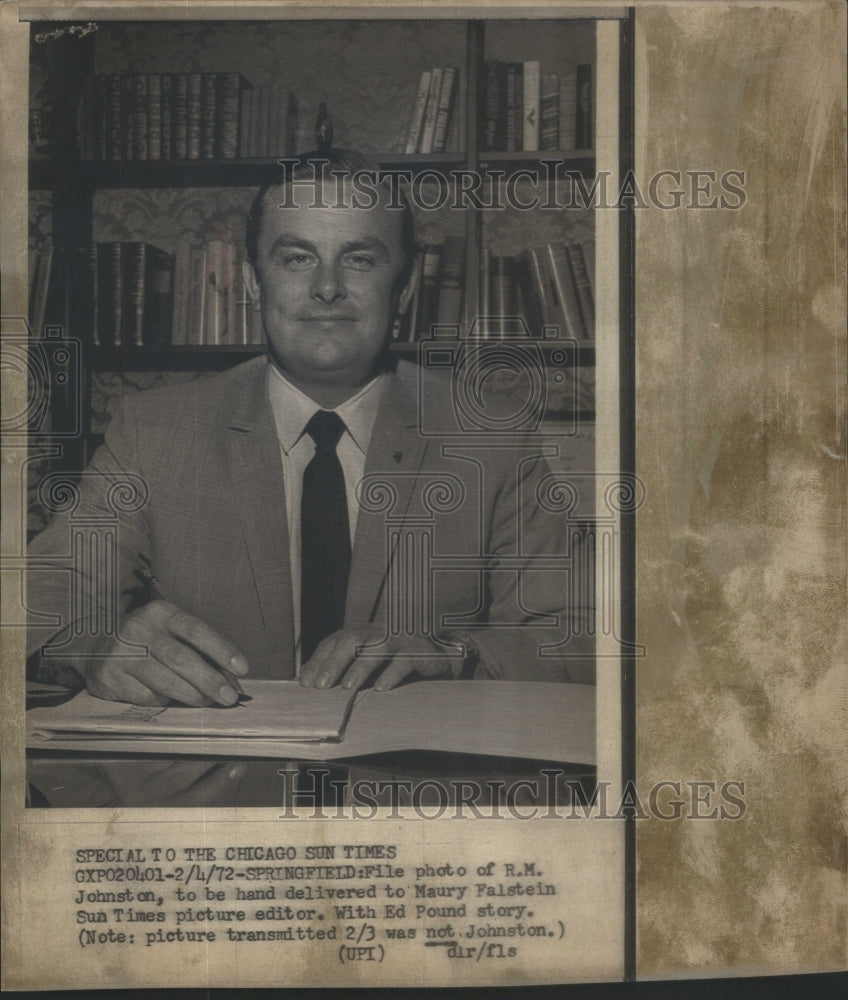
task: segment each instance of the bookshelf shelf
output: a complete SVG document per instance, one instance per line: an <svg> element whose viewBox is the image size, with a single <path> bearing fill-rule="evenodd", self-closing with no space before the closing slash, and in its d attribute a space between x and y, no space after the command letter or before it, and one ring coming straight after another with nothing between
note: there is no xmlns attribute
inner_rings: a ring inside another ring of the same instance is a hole
<svg viewBox="0 0 848 1000"><path fill-rule="evenodd" d="M141 189L215 187L257 187L271 173L278 162L278 158L214 160L131 160L107 162L74 160L62 163L52 160L33 159L29 163L31 190L52 190L60 182L82 192L103 189ZM390 154L374 157L381 169L409 171L414 177L425 171L444 172L462 167L466 162L462 153L414 155Z"/></svg>
<svg viewBox="0 0 848 1000"><path fill-rule="evenodd" d="M165 346L152 348L136 347L101 347L88 349L87 364L92 372L173 371L221 371L249 358L265 353L265 345L238 345L210 346Z"/></svg>
<svg viewBox="0 0 848 1000"><path fill-rule="evenodd" d="M555 351L565 351L569 361L578 367L590 367L595 365L595 340L588 340L575 343L570 341L565 344L557 341L547 342L535 340L528 340L527 344L538 350L544 356L548 357ZM418 356L421 348L421 342L397 342L390 345L391 353L406 359L413 359ZM501 341L493 339L484 341L464 341L475 346L496 347L505 343L515 343L522 347L522 341Z"/></svg>
<svg viewBox="0 0 848 1000"><path fill-rule="evenodd" d="M266 353L265 345L187 345L154 348L104 347L90 349L88 364L92 372L143 371L214 371L223 370L238 362ZM594 366L595 360L595 341L586 341L566 346L574 364L580 367ZM420 352L420 342L392 343L389 350L392 354L407 360L415 360ZM564 349L562 344L531 341L547 357L554 351ZM501 342L493 340L483 343L494 346ZM576 355L572 351L576 345Z"/></svg>
<svg viewBox="0 0 848 1000"><path fill-rule="evenodd" d="M506 171L507 175L520 169L540 170L543 161L557 161L556 173L562 174L568 171L578 172L585 177L593 176L595 169L595 156L592 150L571 150L567 151L547 150L528 152L529 151L481 153L479 164L482 169L501 169Z"/></svg>

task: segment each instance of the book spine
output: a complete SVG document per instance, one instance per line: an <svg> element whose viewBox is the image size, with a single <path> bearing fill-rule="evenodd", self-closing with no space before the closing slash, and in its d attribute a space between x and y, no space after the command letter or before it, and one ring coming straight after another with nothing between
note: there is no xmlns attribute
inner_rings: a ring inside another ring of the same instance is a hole
<svg viewBox="0 0 848 1000"><path fill-rule="evenodd" d="M270 109L272 98L272 88L269 83L261 85L256 135L257 141L257 157L264 158L270 155L269 138Z"/></svg>
<svg viewBox="0 0 848 1000"><path fill-rule="evenodd" d="M238 290L236 268L237 251L234 242L222 242L220 258L217 267L217 279L216 292L218 299L220 343L227 345L241 343L238 331L238 310L237 306Z"/></svg>
<svg viewBox="0 0 848 1000"><path fill-rule="evenodd" d="M492 255L490 273L492 307L489 328L489 336L493 339L504 339L513 328L511 321L518 313L518 289L514 257L507 255L496 256Z"/></svg>
<svg viewBox="0 0 848 1000"><path fill-rule="evenodd" d="M120 128L121 154L119 158L125 160L133 159L135 147L135 125L134 110L135 112L133 77L129 75L121 75L120 80L121 93Z"/></svg>
<svg viewBox="0 0 848 1000"><path fill-rule="evenodd" d="M223 274L225 250L223 240L209 240L206 246L204 281L205 286L204 293L203 326L202 343L206 345L222 345L226 319L226 288Z"/></svg>
<svg viewBox="0 0 848 1000"><path fill-rule="evenodd" d="M536 60L523 62L523 149L529 151L537 151L540 147L540 118L541 114L540 101L540 62Z"/></svg>
<svg viewBox="0 0 848 1000"><path fill-rule="evenodd" d="M429 244L424 247L422 264L421 283L421 292L419 298L415 327L417 334L430 335L431 327L437 318L439 294L440 275L442 255L442 246L438 244Z"/></svg>
<svg viewBox="0 0 848 1000"><path fill-rule="evenodd" d="M225 72L218 74L217 85L217 130L215 130L215 156L222 159L235 159L239 151L239 115L244 78L238 72Z"/></svg>
<svg viewBox="0 0 848 1000"><path fill-rule="evenodd" d="M249 158L258 158L262 155L260 151L261 147L260 142L260 128L263 103L263 89L265 85L262 85L254 90L251 111L251 118L249 126Z"/></svg>
<svg viewBox="0 0 848 1000"><path fill-rule="evenodd" d="M103 162L107 159L107 143L108 129L107 125L108 105L108 77L104 74L98 74L95 78L95 99L94 148L93 155L96 160Z"/></svg>
<svg viewBox="0 0 848 1000"><path fill-rule="evenodd" d="M283 90L281 85L277 80L272 84L269 102L268 145L268 156L275 157L282 156L285 131L284 117Z"/></svg>
<svg viewBox="0 0 848 1000"><path fill-rule="evenodd" d="M169 160L174 158L173 149L173 74L162 74L161 81L160 119L161 139L161 159Z"/></svg>
<svg viewBox="0 0 848 1000"><path fill-rule="evenodd" d="M458 236L448 236L445 241L442 258L442 270L436 319L437 324L459 328L462 316L465 258L465 239Z"/></svg>
<svg viewBox="0 0 848 1000"><path fill-rule="evenodd" d="M293 91L289 90L287 100L285 144L284 155L290 157L295 155L297 148L297 139L299 120L299 112L297 99Z"/></svg>
<svg viewBox="0 0 848 1000"><path fill-rule="evenodd" d="M505 63L495 60L487 63L486 76L484 140L483 144L485 151L502 151L506 149L507 89L507 67Z"/></svg>
<svg viewBox="0 0 848 1000"><path fill-rule="evenodd" d="M106 99L104 106L104 128L106 135L105 144L105 160L116 161L123 159L122 120L122 81L120 76L116 74L110 74L105 77L104 86Z"/></svg>
<svg viewBox="0 0 848 1000"><path fill-rule="evenodd" d="M519 311L525 322L526 330L531 337L542 337L542 308L540 299L536 290L528 255L524 253L516 260L516 269L519 303Z"/></svg>
<svg viewBox="0 0 848 1000"><path fill-rule="evenodd" d="M547 244L550 271L562 328L567 336L576 340L584 339L578 301L564 244Z"/></svg>
<svg viewBox="0 0 848 1000"><path fill-rule="evenodd" d="M559 146L559 78L557 74L545 74L542 81L540 111L540 149L545 150L557 150Z"/></svg>
<svg viewBox="0 0 848 1000"><path fill-rule="evenodd" d="M235 262L235 283L236 293L235 297L236 313L236 344L249 344L250 314L252 304L244 276L244 254L237 254Z"/></svg>
<svg viewBox="0 0 848 1000"><path fill-rule="evenodd" d="M428 69L421 73L418 89L413 107L405 149L405 153L409 155L416 153L419 145L430 87L432 74Z"/></svg>
<svg viewBox="0 0 848 1000"><path fill-rule="evenodd" d="M148 132L147 157L151 160L158 160L162 158L162 74L148 74L147 79L147 128Z"/></svg>
<svg viewBox="0 0 848 1000"><path fill-rule="evenodd" d="M488 337L488 320L491 310L491 253L489 247L483 247L480 256L479 266L478 299L476 335L484 338Z"/></svg>
<svg viewBox="0 0 848 1000"><path fill-rule="evenodd" d="M73 294L69 295L68 307L69 327L72 336L79 338L83 343L96 347L100 347L100 339L98 327L97 278L97 267L96 244L90 243L77 248L72 252L69 279Z"/></svg>
<svg viewBox="0 0 848 1000"><path fill-rule="evenodd" d="M98 279L99 317L102 327L101 341L103 345L121 346L123 303L122 245L120 242L115 241L97 245L98 261Z"/></svg>
<svg viewBox="0 0 848 1000"><path fill-rule="evenodd" d="M87 161L95 160L97 142L96 135L97 130L96 119L96 93L97 85L94 76L87 76L83 79L78 104L78 134L77 147L80 158Z"/></svg>
<svg viewBox="0 0 848 1000"><path fill-rule="evenodd" d="M438 104L441 91L442 68L434 68L432 72L430 88L426 107L420 144L420 153L429 155L433 150L433 142Z"/></svg>
<svg viewBox="0 0 848 1000"><path fill-rule="evenodd" d="M238 123L238 158L245 159L249 157L250 124L254 92L251 86L247 85L241 88L239 100Z"/></svg>
<svg viewBox="0 0 848 1000"><path fill-rule="evenodd" d="M97 246L93 242L85 247L85 293L90 305L90 341L93 347L100 347L102 343L100 328L99 309L98 265Z"/></svg>
<svg viewBox="0 0 848 1000"><path fill-rule="evenodd" d="M172 87L172 145L173 159L184 160L188 158L188 74L173 74Z"/></svg>
<svg viewBox="0 0 848 1000"><path fill-rule="evenodd" d="M523 138L523 64L512 62L506 65L506 151L521 151Z"/></svg>
<svg viewBox="0 0 848 1000"><path fill-rule="evenodd" d="M455 104L457 87L458 72L456 67L447 67L443 69L440 93L436 117L432 147L432 151L437 153L444 152L446 148L446 141Z"/></svg>
<svg viewBox="0 0 848 1000"><path fill-rule="evenodd" d="M145 346L156 347L170 343L172 338L173 291L175 260L174 256L153 245L146 245L146 264L144 278L143 342Z"/></svg>
<svg viewBox="0 0 848 1000"><path fill-rule="evenodd" d="M187 150L186 154L188 159L199 159L201 154L201 114L203 83L203 78L201 74L189 74L187 84L186 116L187 124Z"/></svg>
<svg viewBox="0 0 848 1000"><path fill-rule="evenodd" d="M38 338L43 337L50 275L54 253L54 247L52 238L48 237L44 240L38 259L37 276L34 282L33 303L31 314L31 325L34 336Z"/></svg>
<svg viewBox="0 0 848 1000"><path fill-rule="evenodd" d="M576 107L577 85L576 68L572 66L560 78L560 95L559 140L560 148L565 151L575 149L576 125Z"/></svg>
<svg viewBox="0 0 848 1000"><path fill-rule="evenodd" d="M183 239L176 243L174 258L173 299L171 341L174 345L183 345L187 343L187 331L189 320L189 295L191 275L191 252L192 246L189 240Z"/></svg>
<svg viewBox="0 0 848 1000"><path fill-rule="evenodd" d="M201 116L200 139L200 157L204 159L211 159L215 157L217 77L217 73L203 73L201 77Z"/></svg>
<svg viewBox="0 0 848 1000"><path fill-rule="evenodd" d="M565 245L571 270L581 316L583 333L585 338L589 339L594 338L595 318L593 293L582 248L579 243Z"/></svg>
<svg viewBox="0 0 848 1000"><path fill-rule="evenodd" d="M123 282L124 290L122 343L135 347L143 346L145 290L146 254L146 243L136 242L124 242L122 249Z"/></svg>
<svg viewBox="0 0 848 1000"><path fill-rule="evenodd" d="M542 247L532 247L527 252L527 262L530 276L535 294L538 299L540 307L540 322L542 326L549 326L557 323L557 314L554 303L553 294L546 262L546 250Z"/></svg>
<svg viewBox="0 0 848 1000"><path fill-rule="evenodd" d="M417 339L417 333L416 324L418 312L418 306L422 284L423 251L419 250L416 256L412 271L415 281L413 294L399 332L398 341L412 343Z"/></svg>
<svg viewBox="0 0 848 1000"><path fill-rule="evenodd" d="M192 246L190 252L190 274L188 296L188 304L185 343L189 345L199 345L203 343L206 276L206 251L204 246Z"/></svg>
<svg viewBox="0 0 848 1000"><path fill-rule="evenodd" d="M594 145L594 126L592 80L592 64L579 64L576 71L575 140L577 149L592 149Z"/></svg>
<svg viewBox="0 0 848 1000"><path fill-rule="evenodd" d="M148 160L148 110L147 75L137 73L132 75L133 107L133 160Z"/></svg>

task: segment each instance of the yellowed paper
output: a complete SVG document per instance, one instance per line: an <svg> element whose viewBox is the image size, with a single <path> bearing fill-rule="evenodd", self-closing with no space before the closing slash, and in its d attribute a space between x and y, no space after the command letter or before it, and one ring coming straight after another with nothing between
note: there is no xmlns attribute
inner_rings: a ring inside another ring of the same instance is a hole
<svg viewBox="0 0 848 1000"><path fill-rule="evenodd" d="M378 794L321 810L293 799L294 771L274 760L248 784L238 762L211 775L217 792L232 793L226 808L165 802L159 765L107 758L93 771L40 761L28 777L54 796L54 808L25 807L23 565L26 441L4 433L2 614L4 987L30 989L180 986L481 985L608 980L831 970L846 965L845 785L845 9L838 3L701 3L636 5L634 42L635 173L620 176L627 112L621 106L621 6L431 5L426 14L467 18L499 11L513 20L595 16L596 155L612 204L592 213L598 268L594 447L598 471L615 475L628 460L620 432L635 420L636 526L635 590L615 557L608 608L636 598L636 786L625 788L620 631L598 638L596 781L602 791L592 810L518 793L498 810L443 807L431 786L399 802ZM27 309L27 74L30 19L51 18L57 28L131 14L117 4L53 5L34 1L2 6L2 289L4 429L20 427L27 382L14 350ZM619 351L628 326L619 298L628 281L617 197L635 219L635 416L629 416ZM411 18L423 8L355 9L244 4L244 17ZM132 17L183 18L185 4L133 5ZM123 199L104 191L101 215L121 219ZM208 3L191 14L208 20L231 15L234 8ZM628 869L627 822L636 827L636 871ZM256 788L273 788L275 804L255 807ZM87 787L89 801L65 797L65 787ZM380 122L379 148L399 122ZM367 765L350 779L381 780ZM351 132L368 137L367 112ZM628 871L635 876L635 899L624 890ZM596 507L603 510L606 483L599 481Z"/></svg>

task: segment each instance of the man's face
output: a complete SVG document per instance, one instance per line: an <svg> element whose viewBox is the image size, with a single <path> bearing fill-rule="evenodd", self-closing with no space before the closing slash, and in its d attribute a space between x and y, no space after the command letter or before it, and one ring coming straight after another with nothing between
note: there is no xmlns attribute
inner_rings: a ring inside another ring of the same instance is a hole
<svg viewBox="0 0 848 1000"><path fill-rule="evenodd" d="M295 384L306 391L325 388L337 394L344 389L354 390L372 375L398 310L405 307L412 289L399 287L405 263L401 242L401 214L380 204L368 211L350 206L320 208L310 207L316 199L311 185L294 185L288 199L298 207L277 208L285 200L280 189L271 189L266 196L258 240L256 268L247 267L248 286L252 296L259 295L264 326L274 360ZM334 200L327 188L323 200L329 206Z"/></svg>

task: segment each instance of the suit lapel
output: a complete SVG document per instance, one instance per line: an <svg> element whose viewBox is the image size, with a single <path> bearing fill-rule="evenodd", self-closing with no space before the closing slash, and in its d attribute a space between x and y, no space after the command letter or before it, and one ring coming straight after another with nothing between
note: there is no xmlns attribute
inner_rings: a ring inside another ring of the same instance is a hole
<svg viewBox="0 0 848 1000"><path fill-rule="evenodd" d="M389 512L371 512L360 507L353 550L345 618L346 625L359 624L373 620L391 556L387 549L387 518L402 519L409 505L418 472L426 450L426 441L419 431L417 408L410 392L395 374L391 374L377 415L365 465L365 477L385 477L397 495L397 500Z"/></svg>
<svg viewBox="0 0 848 1000"><path fill-rule="evenodd" d="M245 381L236 384L231 405L227 407L230 417L224 430L225 448L233 489L237 498L242 530L252 569L265 628L269 673L277 677L293 677L295 672L293 615L289 544L283 475L274 421L265 383L266 368L263 364L245 372Z"/></svg>

